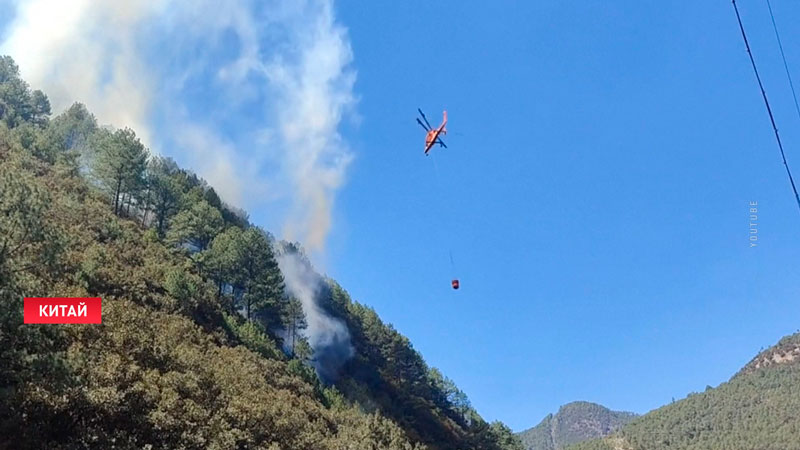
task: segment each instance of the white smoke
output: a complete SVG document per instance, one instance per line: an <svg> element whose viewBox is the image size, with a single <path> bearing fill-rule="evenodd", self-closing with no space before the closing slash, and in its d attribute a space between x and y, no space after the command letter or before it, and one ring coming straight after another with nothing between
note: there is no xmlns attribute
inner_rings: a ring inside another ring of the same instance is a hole
<svg viewBox="0 0 800 450"><path fill-rule="evenodd" d="M252 209L271 201L284 205L284 232L288 238L302 240L310 250L322 250L329 232L334 196L343 183L352 156L337 129L354 104L355 71L350 67L353 58L346 29L335 22L332 0L301 0L283 1L233 0L223 3L207 0L15 0L15 16L4 32L0 53L11 55L19 65L23 76L34 88L41 89L49 95L54 111L59 112L77 100L86 104L102 124L133 128L146 145L186 163L209 181L227 202Z"/></svg>
<svg viewBox="0 0 800 450"><path fill-rule="evenodd" d="M308 326L303 332L314 352L314 365L323 380L330 381L335 379L339 369L353 354L349 331L342 320L332 317L323 310L319 303L319 297L323 282L321 278L298 253L290 252L278 252L277 260L289 295L299 300L302 304Z"/></svg>
<svg viewBox="0 0 800 450"><path fill-rule="evenodd" d="M56 111L62 110L75 101L85 102L95 115L107 123L134 128L145 141L151 141L150 129L147 125L147 117L152 100L152 79L143 68L142 62L136 53L133 28L148 12L148 6L120 2L120 9L114 8L114 2L93 3L86 0L72 1L43 0L25 1L19 0L16 6L17 15L4 34L6 38L0 47L0 53L11 55L20 67L23 77L36 88L44 90Z"/></svg>

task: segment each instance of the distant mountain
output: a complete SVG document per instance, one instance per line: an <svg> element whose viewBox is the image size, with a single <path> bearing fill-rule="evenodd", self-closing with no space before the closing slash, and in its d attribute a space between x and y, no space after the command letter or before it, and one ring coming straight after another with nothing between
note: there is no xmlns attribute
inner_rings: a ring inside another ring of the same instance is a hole
<svg viewBox="0 0 800 450"><path fill-rule="evenodd" d="M635 420L613 435L573 446L569 450L685 450L693 449L716 450L800 450L800 333L783 338L774 346L760 353L727 382L698 394L690 394L687 398L655 410Z"/></svg>
<svg viewBox="0 0 800 450"><path fill-rule="evenodd" d="M563 405L555 415L551 414L547 416L536 426L518 434L527 450L560 450L572 444L609 435L634 419L636 415L632 413L612 411L600 405L588 402L575 402Z"/></svg>

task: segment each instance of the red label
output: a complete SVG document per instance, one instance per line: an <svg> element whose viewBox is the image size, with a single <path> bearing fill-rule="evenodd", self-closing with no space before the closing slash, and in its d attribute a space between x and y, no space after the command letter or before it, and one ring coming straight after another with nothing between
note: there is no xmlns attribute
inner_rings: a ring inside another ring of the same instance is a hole
<svg viewBox="0 0 800 450"><path fill-rule="evenodd" d="M24 324L101 324L101 298L24 298Z"/></svg>

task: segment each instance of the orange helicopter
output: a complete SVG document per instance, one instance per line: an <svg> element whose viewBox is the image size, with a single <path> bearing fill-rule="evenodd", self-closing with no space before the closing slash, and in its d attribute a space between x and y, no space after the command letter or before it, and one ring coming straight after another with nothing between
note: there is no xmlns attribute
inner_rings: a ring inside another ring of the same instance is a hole
<svg viewBox="0 0 800 450"><path fill-rule="evenodd" d="M446 109L443 113L443 120L441 124L438 128L434 128L431 126L422 110L418 108L418 111L422 119L421 121L419 117L415 120L427 131L426 135L424 151L425 155L427 156L432 147L436 144L438 144L442 147L447 148L447 145L442 140L440 136L446 134L447 114ZM460 287L460 281L456 278L451 281L451 286L454 290L458 290ZM455 267L453 260L452 252L451 250L450 255L451 267Z"/></svg>
<svg viewBox="0 0 800 450"><path fill-rule="evenodd" d="M442 147L447 148L446 144L441 140L440 136L446 134L447 112L443 110L443 121L439 127L434 129L430 124L421 109L417 109L423 119L417 118L416 120L427 132L425 142L424 154L427 156L433 145L438 144Z"/></svg>

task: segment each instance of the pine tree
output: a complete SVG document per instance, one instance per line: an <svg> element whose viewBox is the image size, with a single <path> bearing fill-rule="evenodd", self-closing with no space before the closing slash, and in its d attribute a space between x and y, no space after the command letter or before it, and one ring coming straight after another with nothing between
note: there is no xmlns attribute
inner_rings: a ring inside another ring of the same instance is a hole
<svg viewBox="0 0 800 450"><path fill-rule="evenodd" d="M149 205L154 214L154 222L159 236L164 237L167 227L168 221L176 212L178 208L181 194L180 187L177 177L178 170L177 165L172 159L156 156L149 161L147 175L147 181L149 192Z"/></svg>
<svg viewBox="0 0 800 450"><path fill-rule="evenodd" d="M174 244L179 245L188 243L195 246L201 251L207 249L214 237L222 231L224 224L221 214L218 209L213 207L203 200L192 205L190 209L182 211L176 215L171 221L170 227L167 234L168 240Z"/></svg>
<svg viewBox="0 0 800 450"><path fill-rule="evenodd" d="M306 328L308 324L303 309L302 303L294 297L290 297L284 305L282 319L284 330L286 330L286 334L290 351L290 355L295 356L295 349L298 338L302 337L302 330Z"/></svg>
<svg viewBox="0 0 800 450"><path fill-rule="evenodd" d="M115 214L120 216L126 193L128 201L131 201L132 196L142 186L148 152L131 129L125 128L112 133L105 130L98 132L95 139L95 145L97 152L97 157L95 161L95 174L101 182L112 194Z"/></svg>
<svg viewBox="0 0 800 450"><path fill-rule="evenodd" d="M243 232L238 246L237 271L242 274L244 290L242 297L242 305L245 311L245 315L248 320L252 318L253 314L257 313L268 330L280 325L280 303L284 289L283 278L274 255L269 234L257 227L251 227Z"/></svg>

